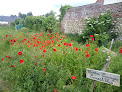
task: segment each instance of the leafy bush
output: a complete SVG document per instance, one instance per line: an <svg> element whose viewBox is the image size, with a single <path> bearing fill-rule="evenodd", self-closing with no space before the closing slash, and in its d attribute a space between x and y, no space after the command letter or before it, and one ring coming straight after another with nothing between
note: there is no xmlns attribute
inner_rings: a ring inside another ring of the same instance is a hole
<svg viewBox="0 0 122 92"><path fill-rule="evenodd" d="M85 20L86 24L86 28L83 30L82 35L84 39L88 40L89 39L89 35L93 35L94 40L96 40L95 37L96 37L95 34L97 34L97 42L96 42L98 46L99 46L103 45L106 41L110 41L112 39L116 39L118 35L116 34L118 33L112 32L111 32L110 28L112 28L112 16L110 11L108 10L106 14L100 14L98 18L92 17L94 18L88 19Z"/></svg>
<svg viewBox="0 0 122 92"><path fill-rule="evenodd" d="M15 22L11 21L13 22L10 22L10 26L13 27L15 27Z"/></svg>
<svg viewBox="0 0 122 92"><path fill-rule="evenodd" d="M42 16L27 16L25 19L26 27L31 28L29 29L40 30L41 29L43 20L44 20L44 17Z"/></svg>
<svg viewBox="0 0 122 92"><path fill-rule="evenodd" d="M53 31L54 27L55 23L56 25L56 20L54 16L52 15L51 15L47 17L43 20L43 25L42 23L43 27L43 30L48 31L51 33Z"/></svg>

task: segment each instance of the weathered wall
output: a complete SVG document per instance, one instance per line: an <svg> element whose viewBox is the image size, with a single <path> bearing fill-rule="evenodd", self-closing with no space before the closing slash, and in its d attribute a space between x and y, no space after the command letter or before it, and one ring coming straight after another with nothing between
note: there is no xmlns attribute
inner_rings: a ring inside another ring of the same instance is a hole
<svg viewBox="0 0 122 92"><path fill-rule="evenodd" d="M63 20L61 22L61 28L63 32L68 33L73 33L78 32L80 35L85 26L84 21L85 18L89 18L94 17L92 16L98 17L100 13L106 13L106 10L109 9L110 9L114 18L116 19L118 18L117 24L118 23L119 23L117 27L119 27L122 32L122 22L118 22L120 17L121 20L122 16L122 2L118 3L110 4L106 5L102 5L104 4L104 0L99 0L95 3L91 4L77 7L74 7L70 9L67 9L66 13L63 18Z"/></svg>

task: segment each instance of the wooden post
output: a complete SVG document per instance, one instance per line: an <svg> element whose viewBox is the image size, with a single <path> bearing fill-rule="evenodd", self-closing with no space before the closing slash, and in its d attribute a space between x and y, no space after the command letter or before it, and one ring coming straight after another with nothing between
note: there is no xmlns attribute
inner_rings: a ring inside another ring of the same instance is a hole
<svg viewBox="0 0 122 92"><path fill-rule="evenodd" d="M114 39L112 39L111 44L109 50L111 50Z"/></svg>
<svg viewBox="0 0 122 92"><path fill-rule="evenodd" d="M110 63L110 56L107 57L109 58L107 58L102 70L102 71L106 71L107 68ZM96 83L96 81L95 79L92 83L91 88L91 92L93 92L94 87Z"/></svg>

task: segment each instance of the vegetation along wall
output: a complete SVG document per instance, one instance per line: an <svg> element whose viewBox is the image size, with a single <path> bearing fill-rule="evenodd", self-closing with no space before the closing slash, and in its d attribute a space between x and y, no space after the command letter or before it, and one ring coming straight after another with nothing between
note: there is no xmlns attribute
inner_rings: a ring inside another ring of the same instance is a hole
<svg viewBox="0 0 122 92"><path fill-rule="evenodd" d="M77 32L77 33L81 34L83 29L84 29L85 25L84 19L86 18L97 17L100 15L98 14L105 13L106 13L106 10L109 9L112 13L112 15L114 19L113 21L115 25L114 29L112 29L110 30L118 31L122 33L122 2L110 4L104 4L105 0L97 0L95 3L81 6L77 7L74 7L66 10L66 14L64 16L61 22L61 28L63 32L68 33L73 33Z"/></svg>

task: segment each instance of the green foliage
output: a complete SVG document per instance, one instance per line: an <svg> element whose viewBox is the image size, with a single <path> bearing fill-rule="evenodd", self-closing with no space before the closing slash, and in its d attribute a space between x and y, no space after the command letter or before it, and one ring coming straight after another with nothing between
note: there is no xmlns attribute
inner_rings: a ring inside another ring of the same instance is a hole
<svg viewBox="0 0 122 92"><path fill-rule="evenodd" d="M28 16L33 16L32 12L28 12L27 15Z"/></svg>
<svg viewBox="0 0 122 92"><path fill-rule="evenodd" d="M110 41L112 39L116 39L118 35L116 34L118 33L113 32L112 33L110 29L112 28L112 16L110 11L108 9L107 13L103 14L100 14L98 18L92 17L94 18L87 19L85 20L86 24L86 28L83 30L82 35L86 40L89 39L89 35L93 35L94 39L95 40L96 40L95 37L96 37L95 34L97 34L97 42L96 42L99 46L103 45L106 41Z"/></svg>
<svg viewBox="0 0 122 92"><path fill-rule="evenodd" d="M10 22L10 26L13 27L15 26L15 22L11 21L13 22Z"/></svg>
<svg viewBox="0 0 122 92"><path fill-rule="evenodd" d="M54 27L55 23L56 25L56 20L54 16L53 15L49 15L51 16L46 17L43 22L43 28L46 32L48 29L50 33L53 31Z"/></svg>
<svg viewBox="0 0 122 92"><path fill-rule="evenodd" d="M20 19L16 18L18 19L15 19L15 23L17 26L20 22Z"/></svg>
<svg viewBox="0 0 122 92"><path fill-rule="evenodd" d="M68 5L64 5L66 6L61 6L60 11L61 15L60 13L60 18L59 19L61 23L61 19L62 20L64 15L65 15L67 9L72 8L72 6Z"/></svg>
<svg viewBox="0 0 122 92"><path fill-rule="evenodd" d="M27 15L25 14L21 14L23 13L19 12L18 16L22 18L23 19L25 19Z"/></svg>
<svg viewBox="0 0 122 92"><path fill-rule="evenodd" d="M85 43L85 41L82 36L83 35L79 35L78 33L69 33L65 34L68 35L66 36L73 40L78 42L79 43Z"/></svg>
<svg viewBox="0 0 122 92"><path fill-rule="evenodd" d="M27 16L25 19L25 21L26 25L25 23L26 27L27 27L31 29L38 30L40 30L42 26L42 21L43 23L44 17L42 16Z"/></svg>
<svg viewBox="0 0 122 92"><path fill-rule="evenodd" d="M47 17L51 16L49 15L55 16L55 13L52 9L50 12L45 14L44 16Z"/></svg>

